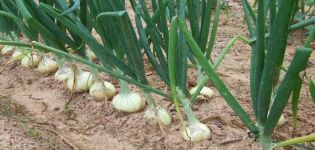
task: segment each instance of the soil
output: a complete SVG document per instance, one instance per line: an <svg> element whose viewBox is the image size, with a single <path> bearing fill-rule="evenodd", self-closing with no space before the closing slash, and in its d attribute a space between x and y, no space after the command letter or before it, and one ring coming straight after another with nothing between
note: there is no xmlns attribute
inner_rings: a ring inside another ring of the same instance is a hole
<svg viewBox="0 0 315 150"><path fill-rule="evenodd" d="M23 68L16 62L4 65L11 57L1 55L0 60L1 69L0 78L0 149L7 150L21 150L38 149L42 150L57 149L71 149L94 150L117 149L214 149L260 149L255 139L248 135L248 131L217 91L215 89L215 96L208 101L201 101L195 104L195 113L201 121L207 125L212 131L211 139L196 143L190 143L183 140L180 134L180 125L173 106L160 96L154 95L158 103L165 107L172 114L173 122L170 127L160 127L156 124L152 124L143 118L144 112L128 114L119 112L113 109L110 101L97 102L87 93L74 94L67 90L64 84L55 80L53 75L42 75L34 69ZM250 53L251 47L239 41L235 45L216 71L247 112L253 117L249 93L249 75ZM237 34L248 36L241 6L239 1L229 1L229 14L222 13L213 58L216 58L225 45ZM296 136L308 135L315 132L315 105L311 102L306 83L304 83L301 95ZM292 138L292 127L289 120L292 116L289 103L284 114L287 120L285 125L276 129L273 137L278 141ZM297 46L303 45L303 31L291 33L285 62L290 62ZM147 65L147 75L151 83L162 90L167 89ZM313 53L306 74L314 80L315 57ZM190 70L189 75L190 83L194 84L196 77L196 71ZM134 91L138 91L135 86L130 85ZM315 142L308 145L315 148ZM111 77L103 76L107 80L111 80ZM297 147L290 147L287 149L300 149ZM209 83L210 88L216 89Z"/></svg>

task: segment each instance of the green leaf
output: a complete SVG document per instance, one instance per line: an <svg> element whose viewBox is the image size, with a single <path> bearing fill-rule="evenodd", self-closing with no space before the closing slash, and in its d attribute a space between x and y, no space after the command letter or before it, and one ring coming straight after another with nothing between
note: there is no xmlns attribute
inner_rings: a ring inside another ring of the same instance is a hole
<svg viewBox="0 0 315 150"><path fill-rule="evenodd" d="M187 44L187 42L181 30L179 30L178 33L178 38L176 55L175 60L176 68L175 68L177 87L181 89L185 94L189 94L189 93L187 89L187 57L189 52L189 48ZM179 18L184 19L186 18L185 11L186 1L184 0L180 0L178 3L178 14Z"/></svg>
<svg viewBox="0 0 315 150"><path fill-rule="evenodd" d="M177 86L176 79L175 67L176 63L175 61L176 53L176 48L178 40L178 26L176 21L176 17L175 16L172 20L171 25L171 29L169 35L169 42L168 61L169 75L171 91L174 103L176 101L177 93L177 89L176 91Z"/></svg>
<svg viewBox="0 0 315 150"><path fill-rule="evenodd" d="M309 80L309 91L311 95L312 99L312 100L315 104L315 85L313 81L311 80Z"/></svg>
<svg viewBox="0 0 315 150"><path fill-rule="evenodd" d="M245 14L245 18L248 28L249 32L252 37L256 35L255 28L256 28L255 23L256 25L256 17L248 1L249 0L242 0L243 9Z"/></svg>
<svg viewBox="0 0 315 150"><path fill-rule="evenodd" d="M146 30L147 30L153 44L153 48L164 72L167 73L168 73L168 69L166 60L166 56L163 54L167 52L166 46L167 45L163 45L163 41L162 38L159 33L160 33L158 29L154 24L153 19L151 20L148 9L147 9L144 1L143 0L139 0L139 2L138 6L142 8L140 12L142 16L144 21L146 22L147 26ZM166 42L164 43L166 44Z"/></svg>
<svg viewBox="0 0 315 150"><path fill-rule="evenodd" d="M141 22L139 6L136 7L135 18L136 24L139 34L141 44L144 50L145 51L148 58L152 65L155 69L157 73L166 84L168 85L170 84L169 81L168 77L169 77L168 73L168 69L166 73L164 69L163 71L163 67L161 63L159 63L157 59L154 55L151 49L147 40L147 36L145 35L145 31L142 25L142 22ZM167 67L166 65L165 67Z"/></svg>
<svg viewBox="0 0 315 150"><path fill-rule="evenodd" d="M301 90L303 81L302 80L301 78L297 78L295 82L295 85L293 90L292 101L292 119L293 135L294 135L296 130L297 124L298 107L300 95Z"/></svg>
<svg viewBox="0 0 315 150"><path fill-rule="evenodd" d="M175 104L175 108L180 121L182 124L183 126L184 122L179 107L179 102L177 98L177 84L175 70L176 65L177 65L175 60L177 48L178 36L178 25L176 19L176 17L173 17L171 23L171 30L170 28L168 47L169 47L168 56L168 63L169 75L171 92L173 103Z"/></svg>
<svg viewBox="0 0 315 150"><path fill-rule="evenodd" d="M51 45L53 45L58 48L62 49L63 48L62 44L58 41L56 41L57 37L51 32L43 25L37 20L33 18L29 11L28 12L26 1L19 0L15 0L18 9L22 15L24 20L25 21L27 26L36 30L42 35L45 40L49 41Z"/></svg>
<svg viewBox="0 0 315 150"><path fill-rule="evenodd" d="M264 0L262 0L258 2L258 12L257 16L258 20L257 19L256 27L257 27L255 32L257 35L257 42L254 44L251 56L251 61L250 78L251 82L250 83L250 90L252 101L253 109L255 117L258 118L259 114L258 99L260 84L264 67L265 57L265 18L264 14L265 10L264 5L265 7Z"/></svg>
<svg viewBox="0 0 315 150"><path fill-rule="evenodd" d="M134 71L137 75L139 80L143 83L146 83L147 85L147 81L144 68L144 61L141 54L141 50L138 42L137 37L134 30L133 29L131 22L127 13L126 14L125 10L120 19L120 23L122 30L124 34L124 40L127 46L126 52L128 59L129 63L131 64Z"/></svg>
<svg viewBox="0 0 315 150"><path fill-rule="evenodd" d="M187 0L188 15L190 22L191 31L194 38L194 39L199 40L199 19L200 15L199 17L197 13L197 8L195 0Z"/></svg>
<svg viewBox="0 0 315 150"><path fill-rule="evenodd" d="M283 81L276 92L276 96L273 104L271 108L264 127L264 133L263 131L264 136L269 137L272 135L273 131L277 124L280 117L283 112L284 109L288 102L288 100L290 96L296 85L296 80L301 77L299 77L299 73L304 70L305 70L309 57L312 52L312 49L308 48L298 48L290 66L285 76Z"/></svg>
<svg viewBox="0 0 315 150"><path fill-rule="evenodd" d="M291 17L293 9L294 3L297 1L292 0L288 0L284 3L280 3L278 12L274 22L274 26L272 26L270 37L268 43L267 52L264 63L264 66L260 83L258 96L257 103L257 112L258 116L257 121L258 119L258 124L264 126L266 121L270 103L271 99L271 95L274 84L277 80L279 76L280 69L282 64L286 48L286 45L291 21Z"/></svg>
<svg viewBox="0 0 315 150"><path fill-rule="evenodd" d="M49 6L44 4L40 4L40 8L46 12L50 15L54 17L58 20L70 30L75 33L82 38L96 55L103 65L108 66L108 64L110 64L114 65L128 75L133 78L137 78L136 77L133 71L120 60L120 59L113 55L110 49L105 48L97 42L93 36L89 33L88 29L83 26L83 25L78 23L78 24L73 23L72 21L56 12L54 9Z"/></svg>
<svg viewBox="0 0 315 150"><path fill-rule="evenodd" d="M211 14L212 6L214 1L207 1L206 4L205 8L205 12L203 14L202 19L200 32L199 45L202 50L205 50L206 49L206 45L208 41L209 32L210 28Z"/></svg>
<svg viewBox="0 0 315 150"><path fill-rule="evenodd" d="M67 10L60 15L66 15L74 11L79 8L80 4L80 0L74 0L74 4Z"/></svg>
<svg viewBox="0 0 315 150"><path fill-rule="evenodd" d="M8 16L3 16L5 15L1 16L0 17L0 31L9 35L14 32L17 36L19 33L21 28L18 28L21 26L15 22ZM0 10L8 11L9 12L11 16L16 16L18 15L16 10L10 10L12 9L16 9L16 7L8 1L0 1ZM16 12L13 12L14 11Z"/></svg>
<svg viewBox="0 0 315 150"><path fill-rule="evenodd" d="M208 77L209 77L213 84L218 90L228 104L239 117L243 122L250 130L250 131L256 135L258 135L258 130L256 126L255 126L253 122L245 111L225 85L215 72L215 71L203 54L201 50L198 46L198 45L189 32L183 21L182 21L177 18L176 18L180 28L182 30L185 37L191 49L191 50L198 61L205 71Z"/></svg>
<svg viewBox="0 0 315 150"><path fill-rule="evenodd" d="M84 49L79 49L82 43L73 41L67 34L67 32L62 30L54 21L51 17L49 17L46 13L39 9L37 4L32 0L25 0L25 3L31 16L54 35L56 37L55 41L57 41L63 45L61 48L65 49L64 46L66 44L70 46L73 50L77 50L77 52L81 55L85 56L85 54ZM42 36L45 36L45 34L42 34Z"/></svg>
<svg viewBox="0 0 315 150"><path fill-rule="evenodd" d="M224 58L227 53L229 53L232 47L237 41L238 39L242 39L240 40L247 42L249 41L245 39L245 37L238 35L234 37L227 43L227 45L226 46L219 55L214 64L214 65L211 64L212 67L213 65L213 69L216 70ZM204 79L203 78L197 86L198 86L198 87L195 92L196 93L192 94L191 99L192 102L195 102L197 97L202 89L207 83L209 81L209 77L207 76L205 76Z"/></svg>
<svg viewBox="0 0 315 150"><path fill-rule="evenodd" d="M37 40L38 38L37 32L26 26L22 20L16 16L15 16L12 14L7 12L1 11L0 10L0 15L6 16L11 19L16 23L14 24L17 24L21 31L31 40Z"/></svg>
<svg viewBox="0 0 315 150"><path fill-rule="evenodd" d="M217 0L216 7L215 15L214 19L211 33L210 38L206 52L206 58L211 60L211 58L210 57L214 47L216 37L217 33L218 23L219 25L219 19L221 12L221 0Z"/></svg>

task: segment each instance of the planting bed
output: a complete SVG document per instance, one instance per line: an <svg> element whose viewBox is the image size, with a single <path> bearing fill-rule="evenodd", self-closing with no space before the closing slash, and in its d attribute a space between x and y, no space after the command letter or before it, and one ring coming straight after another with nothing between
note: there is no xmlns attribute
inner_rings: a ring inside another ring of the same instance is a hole
<svg viewBox="0 0 315 150"><path fill-rule="evenodd" d="M172 114L173 122L171 127L149 126L150 123L143 118L143 112L128 114L117 112L111 105L111 101L97 102L86 93L74 94L66 90L64 84L55 80L53 75L45 76L32 69L22 68L19 62L3 65L11 58L1 55L0 60L0 108L0 149L44 149L77 149L88 150L119 149L237 149L241 150L248 149L259 149L258 143L247 134L248 130L230 108L216 90L213 98L207 101L196 102L195 112L201 122L205 123L212 131L211 139L191 144L183 140L180 134L180 124L176 116L176 112L173 105L163 100L158 96L153 96ZM250 53L251 47L239 41L225 58L216 72L232 91L246 111L251 113L252 118L249 90L249 75ZM230 8L228 14L222 13L219 25L217 38L213 54L215 58L233 36L238 34L248 36L243 17L243 12L240 1L229 1ZM299 106L297 136L307 135L315 132L315 105L310 100L307 88L303 88L301 94L301 102ZM276 129L275 139L284 140L292 137L292 128L290 124L291 114L290 107L287 107L284 115L287 121L285 125ZM290 34L287 56L293 56L296 47L303 45L303 33L301 31ZM146 74L149 78L149 82L163 90L167 90L163 83L146 62ZM190 87L195 84L196 71L189 71ZM315 69L307 69L306 75L315 79ZM312 54L308 67L315 68L315 54ZM106 80L112 81L112 77L102 76ZM136 87L131 85L133 91L137 91ZM119 87L116 81L115 87Z"/></svg>

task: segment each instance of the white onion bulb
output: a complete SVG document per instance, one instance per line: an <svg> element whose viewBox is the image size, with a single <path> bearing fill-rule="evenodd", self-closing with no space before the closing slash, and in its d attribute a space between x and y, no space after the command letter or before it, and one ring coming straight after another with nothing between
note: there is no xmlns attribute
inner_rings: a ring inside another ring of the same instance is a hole
<svg viewBox="0 0 315 150"><path fill-rule="evenodd" d="M145 105L145 101L142 99L141 98L138 94L130 92L131 93L121 93L115 96L114 97L112 103L115 109L116 109L123 112L129 112L129 113L133 112L137 112L143 109Z"/></svg>
<svg viewBox="0 0 315 150"><path fill-rule="evenodd" d="M28 67L26 68L35 67L39 64L40 59L37 55L33 54L29 54L31 55L24 56L21 61L22 68L23 67Z"/></svg>
<svg viewBox="0 0 315 150"><path fill-rule="evenodd" d="M201 91L200 92L200 93L197 97L198 100L202 100L211 98L212 97L214 92L213 91L213 90L208 87L204 86L206 87L203 87ZM190 90L190 94L194 94L196 91L198 87L194 87Z"/></svg>
<svg viewBox="0 0 315 150"><path fill-rule="evenodd" d="M22 60L22 59L25 55L19 50L15 50L13 54L12 53L12 58L10 59L14 61L18 61Z"/></svg>
<svg viewBox="0 0 315 150"><path fill-rule="evenodd" d="M87 57L91 60L96 60L97 58L93 51L92 51L88 48L86 51L86 53Z"/></svg>
<svg viewBox="0 0 315 150"><path fill-rule="evenodd" d="M277 124L279 126L283 126L284 125L286 121L285 117L281 114L281 115Z"/></svg>
<svg viewBox="0 0 315 150"><path fill-rule="evenodd" d="M55 74L55 79L60 81L64 81L73 76L74 76L73 70L72 70L68 64L64 64L63 66L59 68Z"/></svg>
<svg viewBox="0 0 315 150"><path fill-rule="evenodd" d="M83 71L77 67L77 66L73 64L71 67L73 71L74 75L69 77L67 80L67 85L68 89L69 89L74 92L79 92L88 91L89 89L92 85L94 81L94 77L93 77L92 73L85 71Z"/></svg>
<svg viewBox="0 0 315 150"><path fill-rule="evenodd" d="M58 68L58 67L57 63L53 60L48 58L44 55L38 66L38 71L45 74L49 74L56 71Z"/></svg>
<svg viewBox="0 0 315 150"><path fill-rule="evenodd" d="M172 119L169 113L164 108L160 107L158 107L157 110L157 115L159 120L163 125L167 126L171 124L172 120Z"/></svg>
<svg viewBox="0 0 315 150"><path fill-rule="evenodd" d="M167 126L171 124L172 120L172 119L169 113L163 108L159 106L156 106L158 107L151 109L153 108L148 108L145 113L144 116L144 118L149 119L149 120L154 122L155 123L157 121L161 123L162 125Z"/></svg>
<svg viewBox="0 0 315 150"><path fill-rule="evenodd" d="M116 91L115 87L111 83L107 82L106 81L102 82L98 80L94 82L92 86L91 86L89 91L90 95L94 97L97 101L104 101L105 99L108 100L110 99L115 95Z"/></svg>
<svg viewBox="0 0 315 150"><path fill-rule="evenodd" d="M187 141L196 142L204 140L209 139L211 135L210 129L204 124L199 122L194 122L190 124L188 124L188 125L183 131L182 129L182 134L183 138Z"/></svg>
<svg viewBox="0 0 315 150"><path fill-rule="evenodd" d="M283 126L285 124L286 120L284 116L283 115L282 113L278 121L277 126ZM270 112L268 110L268 116ZM256 124L257 126L257 123Z"/></svg>
<svg viewBox="0 0 315 150"><path fill-rule="evenodd" d="M12 53L16 48L15 46L11 46L7 45L4 46L0 45L3 47L0 47L2 55L3 54L4 55Z"/></svg>

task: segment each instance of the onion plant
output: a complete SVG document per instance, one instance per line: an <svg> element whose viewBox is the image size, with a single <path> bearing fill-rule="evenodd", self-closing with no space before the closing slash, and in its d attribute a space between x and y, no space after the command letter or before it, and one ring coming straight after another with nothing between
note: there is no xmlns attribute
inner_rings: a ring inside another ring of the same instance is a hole
<svg viewBox="0 0 315 150"><path fill-rule="evenodd" d="M253 111L257 120L257 125L259 132L259 138L264 149L272 149L273 147L277 147L277 144L273 144L271 137L278 121L285 107L288 103L289 98L292 93L292 101L296 106L299 98L302 81L299 73L305 69L309 57L312 51L307 43L303 48L298 48L289 68L287 71L283 80L279 81L281 67L283 62L288 38L290 30L291 23L296 13L298 1L281 1L283 0L275 1L261 0L257 1L258 8L257 11L257 15L255 15L247 0L243 0L244 11L251 37L256 38L256 41L252 45L251 72L251 95ZM267 32L271 32L268 37L265 36ZM313 39L314 35L309 35L309 38ZM293 111L296 112L297 107L295 106ZM310 140L309 138L305 138L305 141Z"/></svg>
<svg viewBox="0 0 315 150"><path fill-rule="evenodd" d="M124 9L124 1L87 1L83 3L76 1L70 9L65 5L65 1L60 0L53 3L47 1L43 1L38 5L32 0L24 1L16 0L15 3L18 9L22 12L23 18L28 21L26 25L40 33L47 44L59 49L66 51L65 44L79 52L82 57L85 58L84 53L81 46L86 43L96 55L104 68L116 70L116 76L126 75L141 85L149 85L144 72L144 66L141 54L141 48L143 47L147 55L163 81L168 85L170 84L169 80L167 63L168 39L168 31L167 24L173 16L178 15L183 19L188 15L192 24L196 25L194 31L202 36L195 36L203 45L207 45L211 12L211 8L212 1L203 1L204 11L202 15L202 29L198 30L200 16L190 16L185 12L187 5L189 12L196 11L200 4L189 0L186 6L186 1L181 0L177 1L151 1L155 8L154 16L150 16L144 1L141 0L137 3L132 1L137 17L137 28L140 35L140 40L138 41L134 30ZM193 58L185 41L183 34L179 34L179 48L184 50L177 57L176 62L181 62L177 68L181 75L176 77L184 96L189 98L189 93L186 86L187 82L187 55L193 62ZM144 86L143 90L151 109L158 111L162 109L154 102L148 91L152 91L164 96L169 97L169 95L154 89ZM91 24L101 37L103 43L98 43L94 37L90 34L90 26L83 20L90 18ZM143 18L147 25L146 29L140 25ZM121 87L127 89L126 82L121 80ZM109 24L106 20L112 20L116 24ZM150 44L154 46L154 50L150 49ZM159 117L165 113L158 112ZM52 41L57 37L61 40ZM57 25L51 22L57 20ZM215 32L217 27L215 26L212 31ZM158 55L158 60L156 60L154 55ZM69 32L71 37L64 33ZM211 43L215 40L212 37ZM49 20L44 22L44 18ZM77 12L74 8L78 8ZM79 15L75 14L79 11ZM122 90L126 92L130 90Z"/></svg>
<svg viewBox="0 0 315 150"><path fill-rule="evenodd" d="M201 63L210 79L217 88L221 94L236 113L240 118L249 128L251 132L257 135L264 149L272 149L278 147L286 146L303 142L307 142L315 140L315 136L311 135L282 142L276 143L272 143L271 136L282 113L292 92L296 91L296 89L301 87L296 83L300 83L301 79L300 78L299 73L305 69L307 61L311 53L311 49L305 47L301 48L298 48L296 53L286 74L282 82L277 89L275 98L270 111L268 115L269 107L269 103L265 106L266 112L265 121L265 125L259 122L260 118L257 116L258 123L256 127L247 114L238 103L233 95L229 91L224 84L217 75L216 75L212 66L203 55L200 49L197 44L193 39L187 28L181 20L177 18L174 18L173 24L178 24L181 30L183 30L191 49L196 57ZM264 106L262 105L256 106L260 111ZM269 86L273 86L272 82L274 80L268 79L272 81L271 82ZM270 102L271 98L272 91L270 91ZM171 92L176 93L175 88ZM173 30L178 30L174 26ZM177 97L174 93L172 97ZM253 106L254 111L259 111L254 108ZM175 87L177 83L173 83ZM268 57L268 51L267 54Z"/></svg>
<svg viewBox="0 0 315 150"><path fill-rule="evenodd" d="M58 22L56 23L54 18L48 16L45 12L38 8L38 3L32 0L24 1L16 0L18 1L10 1L11 7L4 7L0 14L10 18L18 24L21 31L27 36L29 40L37 40L39 35L45 44L50 45L54 47L62 50L67 51L68 47L75 51L82 57L86 58L85 48L85 44L78 36L74 34L70 31L64 26ZM78 16L74 11L80 4L81 8L84 8L85 3L80 3L79 1L75 1L74 5L69 8L66 1L60 0L58 1L39 1L42 3L46 3L54 6L63 11L64 11L62 15L67 15L72 18L75 18L77 22L79 22L87 26L90 26L85 22L86 17L84 15ZM94 77L98 78L97 71L92 68L89 69L92 71ZM57 61L60 68L63 61L58 58L63 56L57 56ZM19 12L19 16L11 14L14 8ZM45 58L45 54L41 54L41 57ZM84 10L80 9L80 11L84 12ZM89 27L89 32L92 30Z"/></svg>
<svg viewBox="0 0 315 150"><path fill-rule="evenodd" d="M11 19L11 17L15 17L16 18L21 17L17 10L12 3L13 2L7 1L0 1L0 10L6 10L8 15L0 15L0 31L2 35L2 38L9 39L11 39L13 41L20 41L19 36L24 26L21 24L16 23L15 21ZM7 62L7 64L14 61L20 61L24 56L28 54L28 50L23 48L19 48L14 46L4 46L1 51L1 54L5 55L12 54L12 56L11 61ZM0 12L1 14L6 12Z"/></svg>
<svg viewBox="0 0 315 150"><path fill-rule="evenodd" d="M188 0L187 2L182 0L174 1L152 1L152 5L155 10L152 17L150 15L144 0L139 0L138 3L133 3L136 19L136 23L142 45L149 60L165 84L169 85L172 89L173 101L177 110L179 119L182 124L182 134L185 140L194 142L196 141L208 139L211 135L209 128L200 122L198 120L191 109L190 94L187 88L187 59L196 64L197 68L200 68L199 62L195 60L192 54L182 31L168 31L167 24L171 24L171 20L175 15L184 20L187 16L189 25L190 25L194 40L198 41L201 46L204 47L204 53L209 59L214 44L220 10L221 1L217 1L214 23L212 27L210 40L209 41L210 29L209 31L212 11L214 1L202 1L201 5L199 1L194 1ZM179 106L182 106L187 117L187 123L185 123L180 113ZM193 93L196 97L203 88L208 80L206 80L204 84L199 86L200 88ZM201 68L198 72L199 80L204 79ZM142 26L142 20L147 25L146 29ZM153 50L152 50L149 43L153 43ZM202 11L198 12L200 7ZM177 5L177 9L173 7ZM185 12L186 7L188 13ZM175 63L177 67L173 67ZM178 93L180 94L174 94L174 92Z"/></svg>

